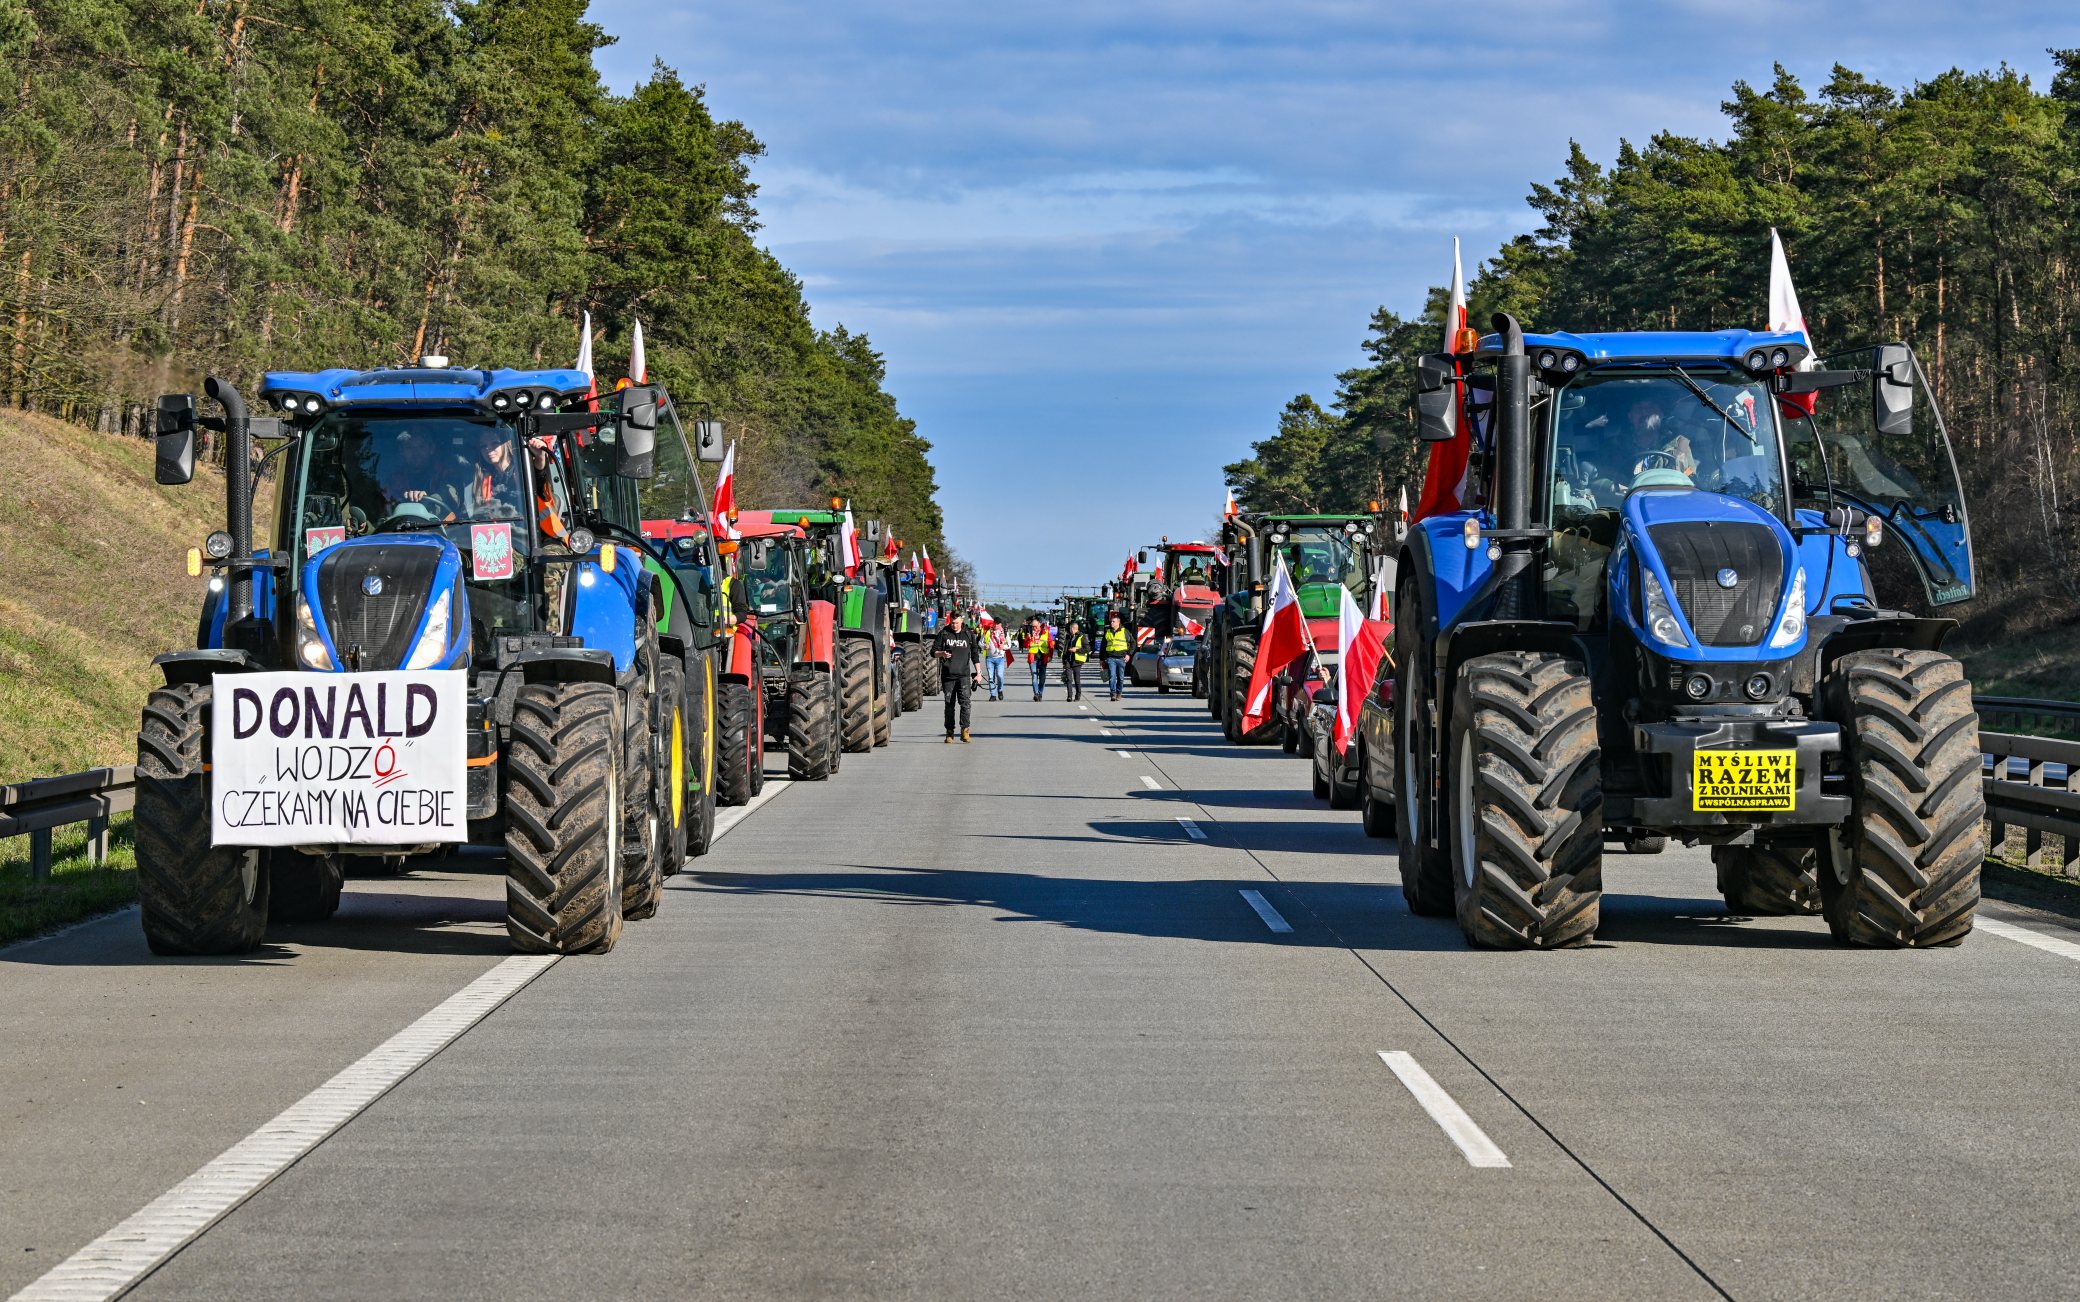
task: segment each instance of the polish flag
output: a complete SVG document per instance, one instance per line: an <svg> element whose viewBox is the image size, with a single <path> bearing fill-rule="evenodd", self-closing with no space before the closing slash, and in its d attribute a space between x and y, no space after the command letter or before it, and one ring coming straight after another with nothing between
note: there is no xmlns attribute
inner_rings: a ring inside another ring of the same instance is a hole
<svg viewBox="0 0 2080 1302"><path fill-rule="evenodd" d="M1342 649L1337 676L1337 710L1333 734L1334 751L1345 752L1357 728L1362 702L1369 691L1384 653L1385 627L1376 617L1366 619L1346 588L1342 594L1339 616L1339 644Z"/></svg>
<svg viewBox="0 0 2080 1302"><path fill-rule="evenodd" d="M733 540L741 537L734 525L737 508L734 486L734 463L735 443L732 439L722 463L713 496L711 516L715 522L718 539Z"/></svg>
<svg viewBox="0 0 2080 1302"><path fill-rule="evenodd" d="M1134 553L1130 552L1123 567L1122 576L1123 580L1129 579L1138 571L1138 562Z"/></svg>
<svg viewBox="0 0 2080 1302"><path fill-rule="evenodd" d="M633 383L641 384L647 382L647 362L642 327L639 319L635 324L633 332L628 376Z"/></svg>
<svg viewBox="0 0 2080 1302"><path fill-rule="evenodd" d="M1227 492L1226 504L1224 510L1223 519L1233 519L1238 513L1238 509L1234 499L1232 489Z"/></svg>
<svg viewBox="0 0 2080 1302"><path fill-rule="evenodd" d="M1449 417L1454 436L1449 440L1431 444L1424 482L1415 513L1415 519L1461 510L1471 449L1471 430L1461 403L1455 403ZM1459 241L1453 238L1453 266L1442 351L1451 355L1461 351L1462 335L1468 328L1464 277Z"/></svg>
<svg viewBox="0 0 2080 1302"><path fill-rule="evenodd" d="M856 573L862 558L851 510L849 506L845 510L841 524L840 535L843 557L843 568L848 577Z"/></svg>
<svg viewBox="0 0 2080 1302"><path fill-rule="evenodd" d="M923 572L928 584L936 584L936 569L929 555L928 546L921 545L921 552Z"/></svg>
<svg viewBox="0 0 2080 1302"><path fill-rule="evenodd" d="M594 376L592 325L589 310L582 313L580 345L573 369L584 372L589 380L586 397L589 402L597 397L597 385Z"/></svg>
<svg viewBox="0 0 2080 1302"><path fill-rule="evenodd" d="M1806 343L1810 354L1797 368L1803 370L1815 368L1818 362L1810 353L1812 345L1806 322L1788 267L1788 261L1780 236L1772 226L1767 329L1773 332L1795 332ZM1788 417L1811 416L1816 409L1818 394L1787 394L1778 396L1779 406Z"/></svg>
<svg viewBox="0 0 2080 1302"><path fill-rule="evenodd" d="M884 551L882 559L886 562L896 562L900 557L899 540L890 532Z"/></svg>
<svg viewBox="0 0 2080 1302"><path fill-rule="evenodd" d="M1246 691L1242 727L1245 732L1254 731L1272 717L1274 678L1311 650L1307 626L1282 554L1277 558L1270 589L1270 602L1265 615L1251 678Z"/></svg>

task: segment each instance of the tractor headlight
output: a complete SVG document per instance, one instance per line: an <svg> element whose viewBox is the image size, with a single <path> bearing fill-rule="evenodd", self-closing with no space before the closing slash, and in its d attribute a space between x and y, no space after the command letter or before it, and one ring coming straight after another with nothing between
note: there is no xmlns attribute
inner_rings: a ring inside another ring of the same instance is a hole
<svg viewBox="0 0 2080 1302"><path fill-rule="evenodd" d="M1688 648L1692 645L1675 613L1674 605L1653 573L1642 566L1641 571L1645 621L1648 633L1656 640L1671 647Z"/></svg>
<svg viewBox="0 0 2080 1302"><path fill-rule="evenodd" d="M1803 638L1806 624L1805 594L1806 574L1802 566L1794 577L1786 602L1785 611L1772 633L1767 644L1772 649L1787 647Z"/></svg>
<svg viewBox="0 0 2080 1302"><path fill-rule="evenodd" d="M308 669L327 671L335 670L337 665L316 628L314 618L307 598L299 595L296 604L297 636L297 660Z"/></svg>
<svg viewBox="0 0 2080 1302"><path fill-rule="evenodd" d="M448 646L453 588L442 591L430 608L424 630L404 666L408 670L428 669L440 661Z"/></svg>

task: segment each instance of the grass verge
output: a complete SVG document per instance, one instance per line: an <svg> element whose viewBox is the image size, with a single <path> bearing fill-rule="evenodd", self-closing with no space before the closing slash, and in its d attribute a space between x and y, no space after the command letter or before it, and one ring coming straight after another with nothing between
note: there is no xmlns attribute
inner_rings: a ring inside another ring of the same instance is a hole
<svg viewBox="0 0 2080 1302"><path fill-rule="evenodd" d="M112 823L108 861L99 867L88 863L84 825L59 830L54 839L54 866L48 881L35 881L31 875L27 836L0 841L0 945L34 936L131 903L136 897L136 872L131 819L121 815Z"/></svg>

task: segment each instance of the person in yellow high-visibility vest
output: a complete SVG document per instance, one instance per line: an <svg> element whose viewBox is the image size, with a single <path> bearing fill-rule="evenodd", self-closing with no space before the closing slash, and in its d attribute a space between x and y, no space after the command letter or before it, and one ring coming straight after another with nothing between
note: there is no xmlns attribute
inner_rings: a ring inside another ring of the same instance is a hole
<svg viewBox="0 0 2080 1302"><path fill-rule="evenodd" d="M1064 681L1068 700L1080 702L1082 695L1082 677L1083 667L1090 657L1090 638L1083 630L1079 621L1071 619L1064 630L1059 647Z"/></svg>
<svg viewBox="0 0 2080 1302"><path fill-rule="evenodd" d="M1108 617L1108 624L1099 637L1099 649L1107 678L1110 700L1121 700L1127 663L1131 657L1133 649L1133 634L1124 627L1119 613L1113 612Z"/></svg>
<svg viewBox="0 0 2080 1302"><path fill-rule="evenodd" d="M1043 697L1047 666L1054 648L1052 633L1042 618L1036 615L1030 618L1023 640L1023 649L1028 661L1034 701L1039 701Z"/></svg>

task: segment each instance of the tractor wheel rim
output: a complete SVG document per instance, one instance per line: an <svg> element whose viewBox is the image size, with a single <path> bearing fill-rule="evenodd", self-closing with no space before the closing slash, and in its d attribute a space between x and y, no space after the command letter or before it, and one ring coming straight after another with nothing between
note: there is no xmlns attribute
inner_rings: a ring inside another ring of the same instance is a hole
<svg viewBox="0 0 2080 1302"><path fill-rule="evenodd" d="M1467 739L1462 738L1458 744L1457 785L1454 814L1457 834L1455 849L1465 886L1470 890L1474 885L1478 860L1475 832L1473 791L1474 787L1474 752Z"/></svg>

